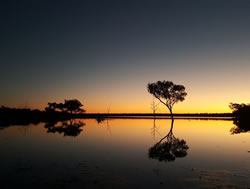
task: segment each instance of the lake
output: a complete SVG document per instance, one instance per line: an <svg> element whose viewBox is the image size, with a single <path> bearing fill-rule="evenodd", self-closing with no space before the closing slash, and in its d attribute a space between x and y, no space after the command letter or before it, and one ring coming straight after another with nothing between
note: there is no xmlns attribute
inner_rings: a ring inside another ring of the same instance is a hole
<svg viewBox="0 0 250 189"><path fill-rule="evenodd" d="M36 125L0 127L0 170L1 188L250 188L250 133L236 133L237 127L229 120L175 119L173 125L170 119L111 119L107 120L81 119L66 122L50 123L40 123Z"/></svg>

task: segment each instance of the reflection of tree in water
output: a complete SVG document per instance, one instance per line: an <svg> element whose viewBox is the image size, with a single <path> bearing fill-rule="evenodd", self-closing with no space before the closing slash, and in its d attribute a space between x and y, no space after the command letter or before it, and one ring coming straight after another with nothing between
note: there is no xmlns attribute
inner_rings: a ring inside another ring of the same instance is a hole
<svg viewBox="0 0 250 189"><path fill-rule="evenodd" d="M152 147L150 148L148 152L149 158L157 159L160 161L174 161L176 157L177 158L180 157L184 157L187 155L187 151L189 148L185 140L176 138L173 134L173 126L174 120L172 120L171 127L171 128L168 134L164 137Z"/></svg>
<svg viewBox="0 0 250 189"><path fill-rule="evenodd" d="M99 126L100 125L101 125L106 122L107 129L110 135L111 135L111 131L109 123L109 118L97 117L96 120Z"/></svg>
<svg viewBox="0 0 250 189"><path fill-rule="evenodd" d="M156 132L158 134L160 134L158 130L159 129L156 124L156 120L154 117L153 122L153 127L151 129L151 133L154 139L155 139Z"/></svg>
<svg viewBox="0 0 250 189"><path fill-rule="evenodd" d="M105 118L101 117L97 117L96 120L98 124L100 124L104 122L105 120Z"/></svg>
<svg viewBox="0 0 250 189"><path fill-rule="evenodd" d="M249 132L250 130L250 104L243 104L245 103L240 104L234 103L230 103L229 107L232 109L233 118L235 126L236 127L231 128L230 132L233 134L238 134L244 132Z"/></svg>
<svg viewBox="0 0 250 189"><path fill-rule="evenodd" d="M71 136L75 137L79 135L82 131L81 127L82 127L86 124L80 121L76 122L75 120L71 120L69 121L62 121L60 125L57 124L57 121L55 121L49 122L45 124L45 128L49 129L46 131L49 133L63 133L65 137L66 136Z"/></svg>
<svg viewBox="0 0 250 189"><path fill-rule="evenodd" d="M250 120L239 119L235 119L234 122L235 126L230 130L231 134L237 134L241 133L250 132Z"/></svg>

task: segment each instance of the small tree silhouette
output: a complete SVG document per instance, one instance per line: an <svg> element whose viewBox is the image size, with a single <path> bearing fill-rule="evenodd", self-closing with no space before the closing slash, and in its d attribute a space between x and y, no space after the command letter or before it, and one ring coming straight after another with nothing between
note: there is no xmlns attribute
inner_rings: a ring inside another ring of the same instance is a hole
<svg viewBox="0 0 250 189"><path fill-rule="evenodd" d="M70 99L72 100L65 100L65 102L63 103L58 103L58 104L54 102L51 103L49 102L47 107L45 109L46 112L56 112L54 111L58 110L62 112L67 112L72 114L75 113L84 113L85 111L85 110L81 108L83 106L79 100L75 99Z"/></svg>
<svg viewBox="0 0 250 189"><path fill-rule="evenodd" d="M85 110L81 108L83 106L80 101L76 99L71 99L73 100L65 100L64 105L64 109L65 107L66 111L70 112L71 114L76 113L81 113L85 112Z"/></svg>
<svg viewBox="0 0 250 189"><path fill-rule="evenodd" d="M173 116L172 109L174 105L175 104L180 101L184 101L187 94L185 91L185 87L182 85L177 85L175 84L171 81L167 81L163 80L165 81L158 81L155 83L148 83L147 88L149 93L153 95L156 98L163 104L168 108L171 114L171 118L173 119Z"/></svg>
<svg viewBox="0 0 250 189"><path fill-rule="evenodd" d="M153 110L152 111L155 119L156 110L157 112L159 103L156 103L154 97L151 104L151 107L149 107Z"/></svg>

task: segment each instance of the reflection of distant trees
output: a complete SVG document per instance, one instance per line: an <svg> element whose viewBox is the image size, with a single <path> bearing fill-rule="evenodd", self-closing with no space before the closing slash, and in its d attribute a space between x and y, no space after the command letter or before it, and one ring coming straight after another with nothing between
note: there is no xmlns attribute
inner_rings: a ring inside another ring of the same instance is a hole
<svg viewBox="0 0 250 189"><path fill-rule="evenodd" d="M187 155L187 151L189 148L185 140L176 138L173 133L173 126L174 120L172 120L171 127L171 128L168 134L164 137L152 147L150 148L148 152L149 158L157 159L160 161L173 161L177 158L181 157L185 157Z"/></svg>
<svg viewBox="0 0 250 189"><path fill-rule="evenodd" d="M105 123L106 120L107 131L108 130L111 135L111 131L109 123L109 118L100 117L96 117L98 118L95 118L98 124L99 125L103 125L101 124Z"/></svg>
<svg viewBox="0 0 250 189"><path fill-rule="evenodd" d="M97 117L96 120L98 124L100 124L104 122L105 120L105 118L101 117Z"/></svg>
<svg viewBox="0 0 250 189"><path fill-rule="evenodd" d="M45 124L45 128L47 128L47 132L50 133L63 133L65 137L66 136L71 136L75 137L79 135L82 131L82 127L86 124L80 121L76 121L71 119L70 121L63 121L59 123L61 124L56 124L59 122L55 121L48 122Z"/></svg>

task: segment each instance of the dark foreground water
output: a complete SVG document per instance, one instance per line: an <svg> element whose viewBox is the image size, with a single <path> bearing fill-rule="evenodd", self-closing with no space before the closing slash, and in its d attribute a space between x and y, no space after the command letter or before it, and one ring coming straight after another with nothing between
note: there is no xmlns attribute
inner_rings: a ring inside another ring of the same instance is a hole
<svg viewBox="0 0 250 189"><path fill-rule="evenodd" d="M212 120L175 120L171 131L171 120L167 119L162 120L144 119L121 119L101 120L99 124L94 118L62 123L41 123L37 125L1 127L0 132L0 188L121 188L220 188L250 188L250 133L244 133L232 134L238 132L232 121Z"/></svg>

